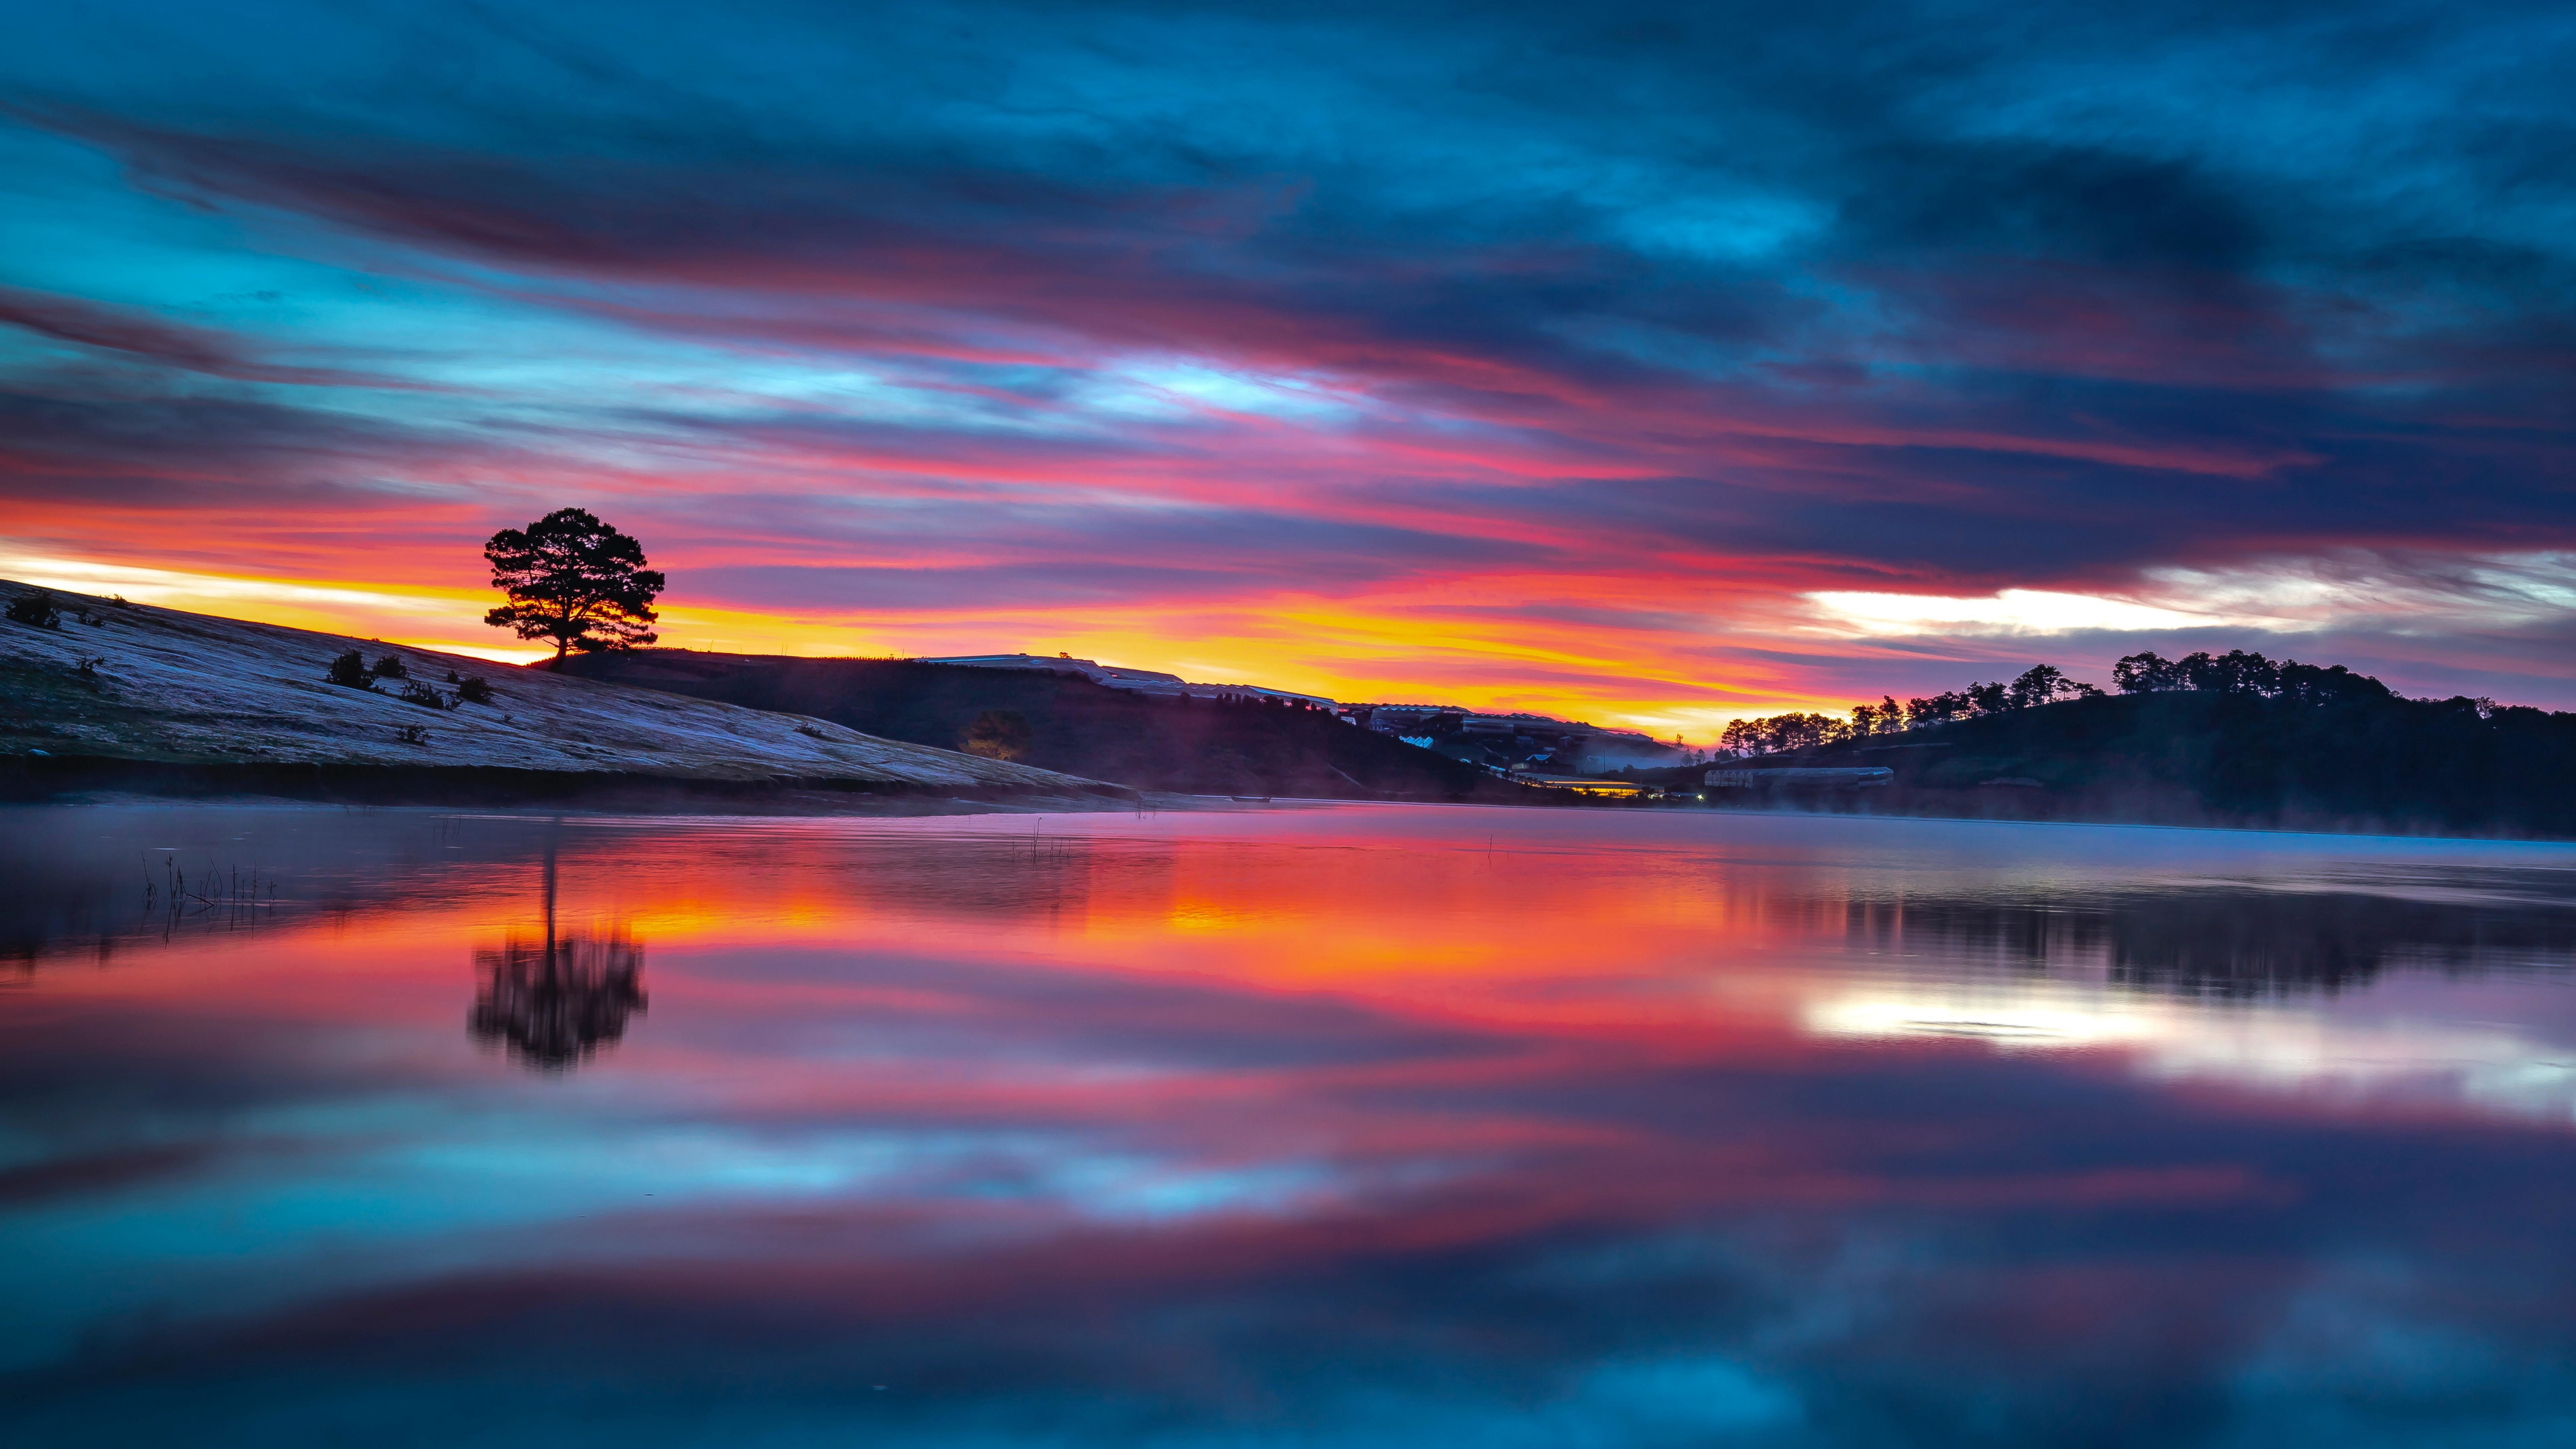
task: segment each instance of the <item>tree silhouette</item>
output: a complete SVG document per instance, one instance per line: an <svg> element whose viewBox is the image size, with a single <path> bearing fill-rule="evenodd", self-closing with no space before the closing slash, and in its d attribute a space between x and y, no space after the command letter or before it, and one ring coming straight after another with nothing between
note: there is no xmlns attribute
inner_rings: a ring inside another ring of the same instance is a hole
<svg viewBox="0 0 2576 1449"><path fill-rule="evenodd" d="M2006 689L2012 708L2030 708L2049 703L2061 697L2081 696L2089 687L2069 679L2055 666L2042 664L2034 666L2015 679Z"/></svg>
<svg viewBox="0 0 2576 1449"><path fill-rule="evenodd" d="M2156 693L2183 687L2175 665L2151 650L2121 657L2113 667L2114 684L2123 693Z"/></svg>
<svg viewBox="0 0 2576 1449"><path fill-rule="evenodd" d="M500 947L477 950L478 992L468 1016L468 1032L478 1042L503 1045L513 1058L542 1071L562 1071L580 1064L621 1038L631 1016L642 1015L648 1003L641 982L643 951L621 928L601 937L557 934L557 852L550 842L544 856L542 877L544 934L534 941L511 934Z"/></svg>
<svg viewBox="0 0 2576 1449"><path fill-rule="evenodd" d="M654 643L658 636L648 627L658 619L651 605L666 584L664 574L647 568L641 544L582 509L565 507L522 529L503 529L484 546L494 585L511 600L487 613L487 624L513 629L521 639L552 639L559 659L571 651L619 650Z"/></svg>
<svg viewBox="0 0 2576 1449"><path fill-rule="evenodd" d="M598 938L579 933L559 940L550 933L540 941L511 937L500 947L477 950L478 994L468 1017L468 1031L477 1041L502 1045L513 1058L537 1069L557 1071L576 1066L620 1039L631 1017L644 1014L648 1002L641 982L643 947L620 933Z"/></svg>

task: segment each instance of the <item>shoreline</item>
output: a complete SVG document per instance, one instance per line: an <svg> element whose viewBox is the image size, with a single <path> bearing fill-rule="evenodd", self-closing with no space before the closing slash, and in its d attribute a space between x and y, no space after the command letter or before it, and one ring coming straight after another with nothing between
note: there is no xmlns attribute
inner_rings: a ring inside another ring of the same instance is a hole
<svg viewBox="0 0 2576 1449"><path fill-rule="evenodd" d="M633 772L532 770L485 766L392 766L334 762L184 762L101 756L0 755L0 805L288 805L563 811L674 816L897 817L1145 811L1203 812L1342 804L1482 806L1549 813L1562 810L2035 824L2467 841L2571 844L2571 837L2497 830L2475 832L2432 822L2307 815L2246 818L2180 808L2106 809L2100 800L1977 797L1969 792L1904 791L1893 798L1843 801L1806 800L1677 802L1542 800L1534 801L1293 799L1248 801L1234 797L1141 790L1099 782L1082 791L916 784L834 777L711 779Z"/></svg>
<svg viewBox="0 0 2576 1449"><path fill-rule="evenodd" d="M484 809L545 808L663 814L914 815L1105 812L1146 808L1194 808L1114 785L1075 790L910 784L839 777L776 776L765 779L711 779L629 772L514 769L504 767L287 762L203 763L72 755L19 755L0 768L0 803L20 805L139 804L279 804Z"/></svg>

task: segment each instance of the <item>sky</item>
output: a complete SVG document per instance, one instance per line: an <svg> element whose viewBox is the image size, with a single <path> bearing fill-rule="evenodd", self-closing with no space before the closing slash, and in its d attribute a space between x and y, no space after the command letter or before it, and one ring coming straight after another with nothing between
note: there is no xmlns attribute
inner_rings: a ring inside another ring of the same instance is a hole
<svg viewBox="0 0 2576 1449"><path fill-rule="evenodd" d="M1684 5L655 4L96 4L22 8L0 60L0 576L500 657L536 652L487 626L483 537L571 505L636 534L666 574L665 644L812 654L1056 653L1336 696L1537 710L1706 740L1727 718L1957 687L2047 661L2101 682L2120 653L2240 647L2367 670L2406 692L2576 706L2576 11L2548 4Z"/></svg>

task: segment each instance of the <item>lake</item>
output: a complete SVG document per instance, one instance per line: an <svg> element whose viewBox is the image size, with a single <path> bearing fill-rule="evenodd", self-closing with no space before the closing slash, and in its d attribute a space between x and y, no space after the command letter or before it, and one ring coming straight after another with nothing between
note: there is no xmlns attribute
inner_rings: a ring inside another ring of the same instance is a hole
<svg viewBox="0 0 2576 1449"><path fill-rule="evenodd" d="M0 811L0 1433L10 1445L967 1446L2566 1445L2576 1436L2576 846L1662 811L1349 806L1183 814L798 821L95 805Z"/></svg>

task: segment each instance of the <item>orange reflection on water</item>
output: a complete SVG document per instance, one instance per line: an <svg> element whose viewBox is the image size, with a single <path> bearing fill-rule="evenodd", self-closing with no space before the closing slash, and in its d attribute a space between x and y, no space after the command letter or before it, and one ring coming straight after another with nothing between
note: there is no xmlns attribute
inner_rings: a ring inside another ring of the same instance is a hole
<svg viewBox="0 0 2576 1449"><path fill-rule="evenodd" d="M1891 822L1726 824L1726 818L1423 809L1169 818L1105 816L895 822L579 820L506 824L506 843L431 857L438 869L390 872L334 902L284 902L257 950L298 965L262 983L231 978L210 963L233 955L222 939L198 941L208 961L173 980L107 974L82 988L159 996L273 990L276 1015L376 1014L457 978L459 959L548 934L651 943L658 980L654 1024L624 1052L680 1051L665 1023L730 1022L739 1033L805 1013L872 1011L891 1021L977 1023L994 1014L970 983L997 969L1060 991L1200 990L1209 1012L1253 1018L1291 1004L1356 1013L1379 1029L1458 1034L1486 1043L1481 1053L1402 1062L1405 1073L1471 1076L1552 1053L1640 1062L1793 1057L1850 1043L1963 1038L2143 1056L2153 1070L2205 1075L2243 1059L2245 1079L2279 1083L2286 1061L2318 1059L2351 1034L2309 997L2211 1010L2112 980L2119 943L2069 927L2062 907L1986 926L1979 901L2066 888L2045 835L1997 865L1893 850L1853 831L1914 829ZM2546 1040L2522 1048L2506 1075L2541 1081ZM1217 1064L1196 1070L1203 1092L1262 1074ZM1162 1069L1093 1062L1088 1078L1161 1077ZM2404 1058L2384 1025L2366 1030L2370 1059ZM2230 948L2297 955L2300 946L2255 940Z"/></svg>
<svg viewBox="0 0 2576 1449"><path fill-rule="evenodd" d="M1137 1403L1255 1383L1268 1403L1309 1403L1312 1351L1398 1384L1486 1382L1506 1422L1533 1381L1560 1406L1605 1381L1692 1403L1712 1379L1621 1364L1818 1362L1813 1383L1895 1356L1982 1384L2173 1371L2165 1345L2221 1345L2188 1371L2231 1383L2233 1346L2209 1325L2282 1321L2321 1254L2367 1251L2454 1295L2562 1261L2576 1016L2563 985L2576 913L2538 897L2571 852L2250 846L2243 838L1865 821L1429 808L907 821L607 820L284 811L57 816L54 857L18 861L32 970L0 1000L0 1057L25 1100L1 1099L0 1367L95 1361L120 1322L204 1322L211 1354L331 1354L370 1334L430 1380L476 1384L474 1353L549 1365L607 1343L615 1377L748 1381L807 1354L836 1389L885 1381L913 1350L980 1408L992 1383L1054 1353L1082 1396L1118 1374ZM136 861L160 847L209 879L234 851L286 885L249 916L140 910Z"/></svg>

